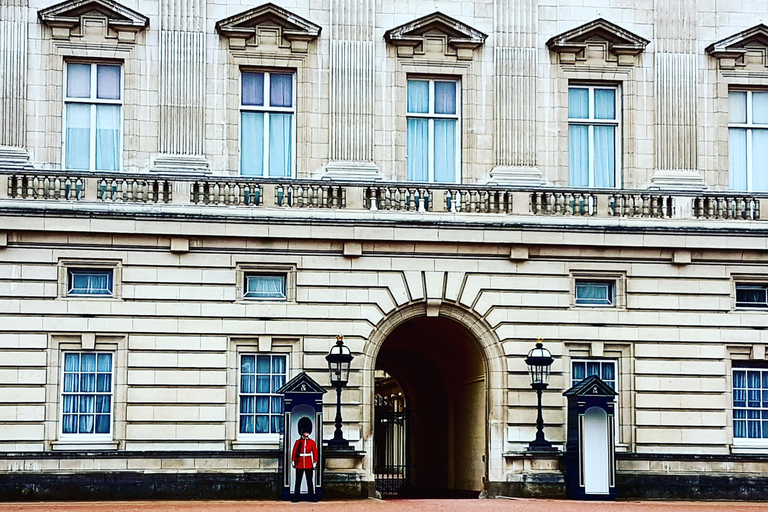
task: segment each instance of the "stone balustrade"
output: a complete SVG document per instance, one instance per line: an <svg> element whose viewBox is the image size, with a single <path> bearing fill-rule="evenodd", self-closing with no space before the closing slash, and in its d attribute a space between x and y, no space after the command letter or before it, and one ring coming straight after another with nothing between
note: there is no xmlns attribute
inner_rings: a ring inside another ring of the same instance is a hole
<svg viewBox="0 0 768 512"><path fill-rule="evenodd" d="M241 177L148 175L113 175L50 171L0 171L0 199L46 200L53 201L210 205L261 208L310 208L410 212L435 212L465 214L503 214L516 215L677 219L760 220L761 204L768 200L767 193L703 192L678 192L642 190L554 188L550 187L522 188L470 185L350 182L270 179Z"/></svg>

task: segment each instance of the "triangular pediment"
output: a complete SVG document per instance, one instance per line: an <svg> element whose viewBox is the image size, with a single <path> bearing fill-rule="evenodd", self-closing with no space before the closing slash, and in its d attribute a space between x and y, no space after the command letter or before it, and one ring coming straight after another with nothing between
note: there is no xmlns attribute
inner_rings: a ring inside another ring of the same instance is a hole
<svg viewBox="0 0 768 512"><path fill-rule="evenodd" d="M650 41L635 34L605 19L600 18L553 37L546 42L549 49L561 55L561 63L573 63L579 60L586 60L588 56L586 51L589 45L596 43L603 45L607 53L606 60L610 60L609 56L615 56L619 65L629 65L634 64L634 57L643 51Z"/></svg>
<svg viewBox="0 0 768 512"><path fill-rule="evenodd" d="M580 381L567 391L563 393L565 396L586 397L607 397L611 398L617 395L618 393L606 383L596 375L592 375Z"/></svg>
<svg viewBox="0 0 768 512"><path fill-rule="evenodd" d="M487 37L484 33L460 21L439 12L433 13L388 30L384 35L385 39L388 43L398 47L398 55L402 57L409 57L413 55L413 48L424 48L425 39L431 37L444 37L448 47L452 48L459 59L471 59L473 50L482 45Z"/></svg>
<svg viewBox="0 0 768 512"><path fill-rule="evenodd" d="M308 41L313 40L318 37L322 27L283 8L271 3L267 3L219 21L215 24L217 31L222 35L230 38L230 42L235 42L235 47L241 44L235 41L242 40L243 48L246 40L253 40L255 45L259 44L258 38L261 31L268 31L274 34L277 39L287 41L293 51L306 51Z"/></svg>
<svg viewBox="0 0 768 512"><path fill-rule="evenodd" d="M718 59L722 69L732 69L738 67L746 67L751 63L763 67L768 66L768 59L766 55L768 51L768 26L761 23L753 27L711 44L704 50L709 54Z"/></svg>
<svg viewBox="0 0 768 512"><path fill-rule="evenodd" d="M74 27L81 24L82 17L97 16L106 18L110 28L117 30L139 30L149 26L149 18L117 2L110 0L69 0L38 11L40 21L50 26L65 27Z"/></svg>
<svg viewBox="0 0 768 512"><path fill-rule="evenodd" d="M328 391L320 385L305 372L302 372L277 390L276 393L281 394L293 393L324 394Z"/></svg>

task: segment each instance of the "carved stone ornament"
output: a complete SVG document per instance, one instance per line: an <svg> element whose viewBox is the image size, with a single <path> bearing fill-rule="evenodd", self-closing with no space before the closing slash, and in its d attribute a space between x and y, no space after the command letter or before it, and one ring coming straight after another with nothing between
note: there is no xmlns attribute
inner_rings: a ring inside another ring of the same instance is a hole
<svg viewBox="0 0 768 512"><path fill-rule="evenodd" d="M386 31L384 35L385 41L397 47L398 57L407 58L428 53L430 48L440 48L445 55L452 55L461 60L471 60L473 56L473 51L484 43L487 35L457 20L438 12L436 12Z"/></svg>
<svg viewBox="0 0 768 512"><path fill-rule="evenodd" d="M735 69L752 68L759 69L768 67L768 27L762 23L753 27L711 44L704 50L719 61L719 69Z"/></svg>
<svg viewBox="0 0 768 512"><path fill-rule="evenodd" d="M69 0L38 11L38 16L41 22L52 28L52 38L57 39L69 39L73 36L78 37L86 36L90 33L98 34L106 38L116 38L120 42L135 42L137 32L149 27L149 18L112 0Z"/></svg>
<svg viewBox="0 0 768 512"><path fill-rule="evenodd" d="M547 46L550 50L559 54L560 63L572 65L581 62L586 62L598 53L605 62L612 62L622 66L630 66L635 65L635 56L642 52L650 41L624 29L619 26L604 19L600 18L553 37L546 42Z"/></svg>
<svg viewBox="0 0 768 512"><path fill-rule="evenodd" d="M221 35L229 38L229 48L234 49L244 49L248 46L275 46L281 48L289 48L292 53L308 53L308 43L318 37L321 31L321 27L285 9L268 3L216 22L216 29Z"/></svg>

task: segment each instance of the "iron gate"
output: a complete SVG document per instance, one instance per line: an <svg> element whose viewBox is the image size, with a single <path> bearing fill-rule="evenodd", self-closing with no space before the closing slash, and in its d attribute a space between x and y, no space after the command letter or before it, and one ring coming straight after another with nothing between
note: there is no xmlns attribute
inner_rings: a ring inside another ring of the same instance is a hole
<svg viewBox="0 0 768 512"><path fill-rule="evenodd" d="M408 411L395 411L383 405L375 409L375 434L374 471L377 491L383 496L395 496L403 493L409 485L410 469L410 436Z"/></svg>

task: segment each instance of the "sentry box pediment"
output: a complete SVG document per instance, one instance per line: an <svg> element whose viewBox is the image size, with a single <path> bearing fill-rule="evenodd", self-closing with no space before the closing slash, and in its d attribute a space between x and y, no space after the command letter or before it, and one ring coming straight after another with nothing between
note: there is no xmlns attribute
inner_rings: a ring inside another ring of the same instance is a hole
<svg viewBox="0 0 768 512"><path fill-rule="evenodd" d="M434 46L441 46L443 51L447 55L453 55L460 60L471 60L473 56L473 51L484 43L487 35L472 27L439 12L436 12L388 30L384 35L386 42L396 47L398 57L411 57L428 53L430 48Z"/></svg>
<svg viewBox="0 0 768 512"><path fill-rule="evenodd" d="M229 38L229 46L233 49L243 49L247 46L275 46L283 48L289 48L292 53L306 53L308 49L308 43L318 37L321 31L321 27L285 9L268 3L216 22L216 29L221 35Z"/></svg>
<svg viewBox="0 0 768 512"><path fill-rule="evenodd" d="M602 60L606 63L610 62L623 66L630 66L635 65L637 55L644 51L650 41L635 34L605 19L600 18L553 37L547 41L547 47L559 55L560 64L573 64L595 60Z"/></svg>
<svg viewBox="0 0 768 512"><path fill-rule="evenodd" d="M68 39L72 36L80 37L87 36L89 32L98 32L106 38L116 38L122 42L135 42L136 33L149 26L149 18L117 2L110 0L69 0L38 11L38 17L42 23L50 27L53 39Z"/></svg>

